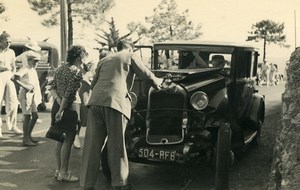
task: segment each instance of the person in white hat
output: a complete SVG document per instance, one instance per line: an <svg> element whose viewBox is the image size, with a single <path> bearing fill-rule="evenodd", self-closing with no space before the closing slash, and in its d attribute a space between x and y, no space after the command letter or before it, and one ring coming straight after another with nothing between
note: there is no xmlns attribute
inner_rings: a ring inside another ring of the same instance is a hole
<svg viewBox="0 0 300 190"><path fill-rule="evenodd" d="M25 48L24 52L16 57L16 64L17 68L21 68L23 66L28 65L27 56L27 54L29 54L33 52L37 52L37 53L41 51L41 47L39 46L37 41L31 40L25 44ZM42 120L38 119L37 122L38 123L42 123Z"/></svg>
<svg viewBox="0 0 300 190"><path fill-rule="evenodd" d="M16 57L16 63L18 68L19 66L19 68L25 65L27 65L27 54L33 51L33 52L37 52L41 51L41 47L38 44L38 42L32 40L30 41L25 44L25 48L24 52Z"/></svg>
<svg viewBox="0 0 300 190"><path fill-rule="evenodd" d="M15 74L14 81L20 85L19 95L18 98L20 102L22 110L23 116L23 146L36 146L38 141L33 139L31 135L33 129L35 125L38 118L37 107L41 102L42 98L41 93L38 76L36 69L37 63L40 61L41 55L35 52L31 51L27 55L27 64L20 68Z"/></svg>

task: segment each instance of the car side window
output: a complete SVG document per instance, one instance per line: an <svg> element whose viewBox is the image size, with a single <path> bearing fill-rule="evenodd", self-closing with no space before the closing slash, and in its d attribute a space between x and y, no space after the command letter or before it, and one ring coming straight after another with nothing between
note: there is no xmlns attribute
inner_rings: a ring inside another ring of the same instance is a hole
<svg viewBox="0 0 300 190"><path fill-rule="evenodd" d="M49 60L49 50L46 50L42 49L40 53L41 55L41 59L39 62L40 66L43 66L41 65L46 66L50 66L49 63L50 65Z"/></svg>
<svg viewBox="0 0 300 190"><path fill-rule="evenodd" d="M178 69L178 52L173 50L160 50L158 53L158 62L161 70L162 69L174 70Z"/></svg>

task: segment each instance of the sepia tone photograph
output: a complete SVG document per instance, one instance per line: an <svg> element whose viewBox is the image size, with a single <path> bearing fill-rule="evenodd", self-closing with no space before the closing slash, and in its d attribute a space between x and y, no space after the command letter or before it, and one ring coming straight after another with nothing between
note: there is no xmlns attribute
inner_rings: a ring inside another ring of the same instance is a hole
<svg viewBox="0 0 300 190"><path fill-rule="evenodd" d="M282 1L276 0L103 0L0 0L0 101L1 105L0 128L0 190L217 190L300 190L300 105L299 101L300 77L300 2L296 0Z"/></svg>

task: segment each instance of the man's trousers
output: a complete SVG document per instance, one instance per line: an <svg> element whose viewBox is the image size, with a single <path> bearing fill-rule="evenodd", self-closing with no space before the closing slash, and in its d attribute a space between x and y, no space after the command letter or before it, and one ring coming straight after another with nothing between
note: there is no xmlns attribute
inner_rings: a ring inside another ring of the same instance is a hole
<svg viewBox="0 0 300 190"><path fill-rule="evenodd" d="M99 171L100 163L100 155L107 136L108 161L111 173L111 182L112 186L122 186L127 184L127 180L129 173L128 161L127 156L125 145L125 131L128 121L128 120L122 113L118 111L108 107L96 106L90 106L88 112L87 125L83 151L81 168L80 185L86 188L94 187L97 177Z"/></svg>

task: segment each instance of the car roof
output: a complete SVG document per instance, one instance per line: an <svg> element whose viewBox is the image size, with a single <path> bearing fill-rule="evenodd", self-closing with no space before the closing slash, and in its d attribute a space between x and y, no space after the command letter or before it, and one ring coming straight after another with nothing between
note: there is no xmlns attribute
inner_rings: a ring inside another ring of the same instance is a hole
<svg viewBox="0 0 300 190"><path fill-rule="evenodd" d="M12 39L11 42L12 40L11 46L26 46L24 45L30 41L31 40L21 39ZM43 41L38 41L38 45L43 49L48 48L57 49L57 47L53 44Z"/></svg>
<svg viewBox="0 0 300 190"><path fill-rule="evenodd" d="M255 49L259 49L248 44L242 43L234 42L210 41L205 41L187 40L179 40L177 41L171 41L159 42L152 44L155 46L190 46L188 45L193 46L217 46L237 48Z"/></svg>

